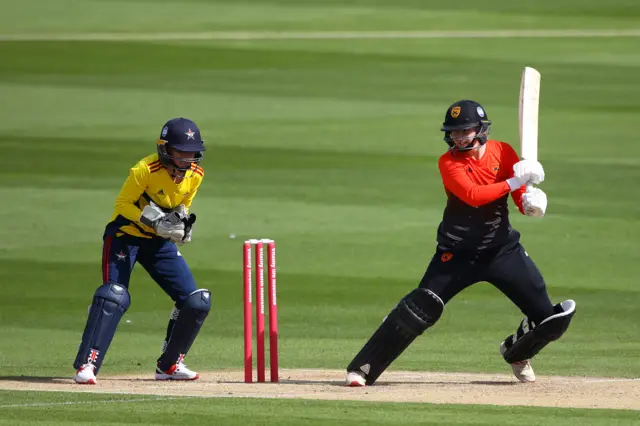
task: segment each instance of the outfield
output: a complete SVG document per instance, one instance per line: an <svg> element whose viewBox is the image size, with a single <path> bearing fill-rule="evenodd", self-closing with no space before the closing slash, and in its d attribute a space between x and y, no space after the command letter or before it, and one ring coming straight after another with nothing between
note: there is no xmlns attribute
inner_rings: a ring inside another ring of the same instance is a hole
<svg viewBox="0 0 640 426"><path fill-rule="evenodd" d="M1 148L5 159L0 174L0 191L5 207L0 214L0 283L0 424L179 424L190 411L190 424L352 424L355 420L375 424L585 424L639 424L638 405L608 410L470 404L435 404L398 398L396 387L382 388L392 402L187 397L170 390L159 396L104 395L105 385L80 389L71 386L72 366L92 293L100 283L101 235L129 166L155 149L154 141L167 118L183 115L199 123L208 148L202 164L207 176L192 209L199 215L193 243L182 250L200 286L212 289L213 309L186 363L206 375L205 388L214 392L221 373L235 372L242 381L241 241L253 237L274 238L278 244L278 299L280 307L280 360L283 369L325 369L329 373L317 385L340 383L342 370L398 300L418 283L435 247L435 232L446 200L435 161L446 148L439 130L446 108L457 99L470 98L483 103L493 123L492 138L517 143L517 102L521 67L530 64L542 72L539 158L547 172L548 214L543 220L511 215L525 247L544 273L553 301L575 299L578 311L567 334L533 361L541 390L557 376L570 376L579 394L593 378L619 379L593 392L593 402L640 401L640 292L635 267L638 262L640 150L634 128L640 108L640 7L635 0L510 2L506 0L448 3L413 0L130 1L28 0L16 4L1 0L0 27ZM500 394L504 401L523 391L521 386L485 386L472 375L486 373L508 383L509 368L498 354L498 343L518 326L522 314L494 288L483 282L461 293L447 307L439 323L422 336L393 365L389 372L469 373L462 383ZM132 304L110 348L101 375L118 385L121 377L151 378L172 303L140 268L135 270L131 288ZM419 391L439 395L438 381ZM273 393L272 385L254 387Z"/></svg>

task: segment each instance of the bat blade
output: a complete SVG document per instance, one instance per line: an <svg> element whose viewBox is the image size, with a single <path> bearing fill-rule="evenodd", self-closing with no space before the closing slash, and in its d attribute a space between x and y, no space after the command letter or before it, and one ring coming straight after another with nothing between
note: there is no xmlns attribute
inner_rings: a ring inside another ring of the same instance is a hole
<svg viewBox="0 0 640 426"><path fill-rule="evenodd" d="M534 160L537 161L538 157L538 130L539 108L540 85L541 75L536 69L529 67L525 67L522 74L520 90L519 107L519 125L520 147L520 154L522 159Z"/></svg>

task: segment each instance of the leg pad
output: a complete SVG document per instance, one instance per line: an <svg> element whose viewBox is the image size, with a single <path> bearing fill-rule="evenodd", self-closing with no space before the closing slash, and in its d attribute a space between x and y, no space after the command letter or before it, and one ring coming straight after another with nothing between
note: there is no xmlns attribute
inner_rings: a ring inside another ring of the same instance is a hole
<svg viewBox="0 0 640 426"><path fill-rule="evenodd" d="M560 338L566 331L576 310L576 303L572 300L568 300L554 306L555 314L545 319L537 326L526 318L522 321L515 334L505 338L504 345L506 349L503 355L505 360L509 363L513 363L533 358L538 353L549 343Z"/></svg>
<svg viewBox="0 0 640 426"><path fill-rule="evenodd" d="M444 305L441 299L434 293L427 289L417 288L400 301L387 317L382 324L352 361L347 368L348 372L356 371L364 376L367 385L372 385L384 371L409 345L414 340L439 319L443 311Z"/></svg>
<svg viewBox="0 0 640 426"><path fill-rule="evenodd" d="M183 358L187 354L210 310L211 306L211 293L205 289L200 289L195 291L188 296L179 312L171 331L169 339L164 352L158 360L158 366L161 370L166 371Z"/></svg>
<svg viewBox="0 0 640 426"><path fill-rule="evenodd" d="M95 365L95 373L97 374L112 340L119 322L122 317L130 305L130 296L126 288L118 284L110 284L109 283L100 286L95 292L80 346L73 367L77 369L84 364L91 363Z"/></svg>

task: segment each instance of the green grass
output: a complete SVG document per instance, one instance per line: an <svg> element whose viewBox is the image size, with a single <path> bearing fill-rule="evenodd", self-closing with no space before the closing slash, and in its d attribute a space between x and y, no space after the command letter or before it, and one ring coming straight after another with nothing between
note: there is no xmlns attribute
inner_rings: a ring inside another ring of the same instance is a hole
<svg viewBox="0 0 640 426"><path fill-rule="evenodd" d="M0 20L4 32L17 33L31 32L44 33L75 33L84 31L119 32L142 32L224 30L369 30L389 29L400 30L444 29L451 30L482 28L525 28L529 29L550 28L637 28L637 3L633 0L618 0L603 4L596 0L581 1L577 0L563 1L543 0L530 4L513 3L497 0L480 3L470 0L462 0L454 3L416 0L389 1L385 0L302 0L279 0L207 1L197 0L184 2L143 0L127 2L67 0L59 0L55 4L36 0L28 0L6 10ZM39 13L31 12L36 7Z"/></svg>
<svg viewBox="0 0 640 426"><path fill-rule="evenodd" d="M101 235L128 168L151 151L164 121L184 115L198 122L208 147L204 163L206 178L193 207L199 217L193 243L182 250L200 285L213 291L213 310L188 359L196 369L241 368L242 336L240 245L248 237L271 237L278 242L281 365L285 367L344 368L396 302L417 284L432 255L445 198L436 163L445 147L439 127L447 107L461 97L481 101L493 122L492 137L517 145L517 100L522 66L536 66L542 73L540 156L547 172L548 216L541 220L511 215L528 251L543 272L554 302L573 297L579 309L567 334L535 358L538 374L639 377L640 296L635 265L640 261L637 192L640 164L635 125L640 108L638 37L567 38L179 41L130 42L100 41L0 41L1 148L4 162L0 172L0 223L0 376L69 376L93 291L100 283ZM640 8L634 0L594 1L485 2L355 1L125 2L65 0L53 3L31 0L16 4L3 1L0 35L120 32L146 33L245 30L344 30L638 29ZM496 345L517 326L522 314L486 282L461 293L448 305L442 319L393 364L392 369L506 372ZM609 417L630 425L626 412L594 411L588 423L585 411L409 405L259 401L270 410L259 421L280 412L293 423L340 424L355 418L386 425L402 413L402 423L485 424L542 423L544 417L560 424L601 424ZM142 270L135 269L131 287L132 305L109 350L103 373L152 372L171 307L170 301ZM132 412L115 412L109 404L0 409L0 422L23 425L43 418L64 423L65 413L98 409L104 422L148 422L148 413L164 410L165 425L178 422L184 409L202 420L216 415L246 423L243 412L256 401L182 399L125 404ZM1 392L2 404L111 397Z"/></svg>
<svg viewBox="0 0 640 426"><path fill-rule="evenodd" d="M215 399L66 393L20 392L0 391L0 424L20 425L43 424L41 420L46 415L46 425L93 424L99 419L104 424L133 425L182 425L186 422L191 425L223 424L228 425L349 425L355 422L376 425L395 425L402 418L402 424L441 425L514 425L552 423L559 426L580 424L597 425L629 425L640 424L636 412L623 410L594 410L480 406L464 405L403 404L332 401L276 400L241 398L219 398Z"/></svg>

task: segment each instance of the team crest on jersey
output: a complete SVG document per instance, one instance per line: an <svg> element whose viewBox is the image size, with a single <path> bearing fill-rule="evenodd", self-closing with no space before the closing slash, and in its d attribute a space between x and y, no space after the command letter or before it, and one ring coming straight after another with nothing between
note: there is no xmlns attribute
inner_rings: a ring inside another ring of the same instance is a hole
<svg viewBox="0 0 640 426"><path fill-rule="evenodd" d="M455 107L453 107L450 114L451 114L451 117L456 118L460 115L461 109L460 105Z"/></svg>
<svg viewBox="0 0 640 426"><path fill-rule="evenodd" d="M157 195L162 196L166 195L165 194L163 190L164 189L160 189L157 193Z"/></svg>
<svg viewBox="0 0 640 426"><path fill-rule="evenodd" d="M450 261L453 257L453 254L449 252L446 252L442 254L441 259L442 263Z"/></svg>

